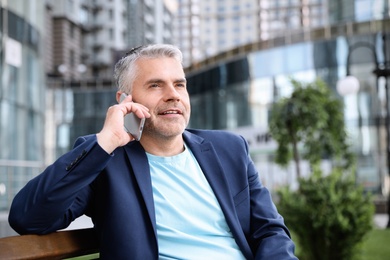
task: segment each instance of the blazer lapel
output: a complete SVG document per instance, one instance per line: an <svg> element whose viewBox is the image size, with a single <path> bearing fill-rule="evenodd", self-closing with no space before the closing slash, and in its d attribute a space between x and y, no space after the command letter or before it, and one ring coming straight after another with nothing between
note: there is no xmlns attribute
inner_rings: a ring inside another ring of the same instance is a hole
<svg viewBox="0 0 390 260"><path fill-rule="evenodd" d="M204 139L196 135L190 133L186 130L184 137L187 144L196 158L218 201L225 216L226 220L237 243L245 255L251 255L251 250L248 245L247 241L239 222L233 200L225 174L222 168L221 163L214 148L210 142L204 142Z"/></svg>
<svg viewBox="0 0 390 260"><path fill-rule="evenodd" d="M151 181L149 165L148 162L147 157L143 148L139 142L133 142L125 146L125 150L132 167L133 171L135 177L139 187L145 203L148 213L150 219L155 233L156 239L157 239L156 223L153 197L153 193Z"/></svg>

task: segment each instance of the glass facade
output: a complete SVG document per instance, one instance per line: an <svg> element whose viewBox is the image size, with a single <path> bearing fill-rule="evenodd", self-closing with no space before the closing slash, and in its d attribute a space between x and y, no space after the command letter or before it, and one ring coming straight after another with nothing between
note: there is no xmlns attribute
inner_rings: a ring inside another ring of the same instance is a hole
<svg viewBox="0 0 390 260"><path fill-rule="evenodd" d="M293 162L286 170L275 165L273 157L276 146L268 132L268 123L272 104L279 99L290 95L292 91L291 78L306 82L311 82L320 77L345 104L345 120L353 150L357 156L357 171L358 181L362 183L366 189L379 194L383 193L385 179L388 175L386 159L386 131L384 118L386 114L384 78L377 79L372 72L375 67L375 56L379 65L390 58L389 52L385 55L382 47L384 43L380 32L370 34L341 36L326 40L304 42L256 51L234 61L220 62L215 66L205 70L188 72L188 85L192 100L192 117L189 126L195 128L226 129L243 135L249 142L253 158L264 182L271 189L286 184L295 184L295 172ZM342 97L336 90L337 81L346 76L347 68L351 75L357 77L360 83L360 89L358 93ZM309 172L307 163L303 162L302 168ZM329 162L324 161L324 167L329 167ZM348 53L350 57L347 62Z"/></svg>
<svg viewBox="0 0 390 260"><path fill-rule="evenodd" d="M0 54L0 142L1 146L0 153L0 236L8 235L10 231L6 217L9 205L15 194L27 181L40 172L43 166L44 150L45 97L44 92L45 88L43 62L40 48L42 41L43 15L43 1L30 1L16 0L6 6L0 6Z"/></svg>
<svg viewBox="0 0 390 260"><path fill-rule="evenodd" d="M89 90L78 89L74 90L73 94L74 104L74 110L79 112L74 114L74 117L70 126L69 133L70 133L69 138L72 143L78 137L82 135L91 134L96 133L102 129L104 122L107 110L109 107L117 103L116 98L116 88L108 88L110 89L93 90Z"/></svg>
<svg viewBox="0 0 390 260"><path fill-rule="evenodd" d="M80 136L87 135L99 132L103 126L106 114L108 108L116 103L116 88L112 86L112 82L106 82L98 88L93 88L80 85L80 82L67 82L60 79L55 79L51 78L49 83L52 88L48 89L46 93L47 98L46 127L46 151L51 154L45 156L46 164L50 164L59 157L70 150L73 146L76 139ZM98 86L98 82L94 81L89 83L94 86Z"/></svg>

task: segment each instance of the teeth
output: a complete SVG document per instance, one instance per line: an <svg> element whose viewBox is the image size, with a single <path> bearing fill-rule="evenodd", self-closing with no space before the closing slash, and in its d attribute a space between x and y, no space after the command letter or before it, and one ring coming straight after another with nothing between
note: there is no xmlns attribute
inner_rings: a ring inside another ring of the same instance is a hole
<svg viewBox="0 0 390 260"><path fill-rule="evenodd" d="M176 114L179 112L175 111L166 111L168 112L164 112L164 114Z"/></svg>

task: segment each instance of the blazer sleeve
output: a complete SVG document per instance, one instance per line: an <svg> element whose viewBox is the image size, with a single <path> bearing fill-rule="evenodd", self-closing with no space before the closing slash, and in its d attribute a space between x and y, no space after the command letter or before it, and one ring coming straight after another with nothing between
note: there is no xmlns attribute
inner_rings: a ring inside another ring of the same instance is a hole
<svg viewBox="0 0 390 260"><path fill-rule="evenodd" d="M250 239L256 260L265 259L297 259L294 252L295 250L295 245L291 239L289 231L284 222L283 217L279 214L268 189L264 186L262 184L255 166L248 153L248 147L246 142L245 142L247 158L247 175L249 187L250 199L250 210L251 214L250 227Z"/></svg>
<svg viewBox="0 0 390 260"><path fill-rule="evenodd" d="M86 137L82 137L78 138L73 149L69 152L65 154L48 167L39 175L28 182L16 195L11 205L9 216L9 223L14 230L20 234L26 234L30 233L39 234L46 234L66 227L75 219L83 214L92 195L92 191L89 186L97 176L105 167L111 157L97 143L96 135Z"/></svg>

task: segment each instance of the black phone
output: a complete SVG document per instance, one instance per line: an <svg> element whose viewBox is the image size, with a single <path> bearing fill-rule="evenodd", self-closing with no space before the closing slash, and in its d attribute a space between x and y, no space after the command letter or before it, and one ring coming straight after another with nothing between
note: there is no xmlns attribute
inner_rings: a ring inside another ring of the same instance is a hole
<svg viewBox="0 0 390 260"><path fill-rule="evenodd" d="M138 141L141 139L143 129L145 121L145 118L138 118L134 113L130 113L130 114L125 115L124 120L124 126L125 130L129 133ZM124 93L122 93L120 98L120 102L121 102L125 99L127 95Z"/></svg>

